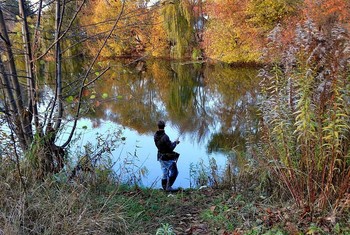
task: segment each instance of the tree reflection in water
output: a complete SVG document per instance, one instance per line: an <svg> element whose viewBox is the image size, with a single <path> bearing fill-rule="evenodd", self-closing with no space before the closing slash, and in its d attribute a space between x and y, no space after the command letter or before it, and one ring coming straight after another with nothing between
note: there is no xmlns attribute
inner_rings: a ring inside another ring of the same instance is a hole
<svg viewBox="0 0 350 235"><path fill-rule="evenodd" d="M129 135L136 135L125 137L141 143L146 140L148 149L146 155L150 160L151 167L150 172L156 171L154 175L160 175L157 163L153 160L156 150L153 146L153 134L156 129L156 124L159 119L167 120L169 135L173 140L180 135L182 140L180 145L187 146L181 154L187 158L188 165L184 169L183 165L178 168L188 172L189 163L196 163L202 158L228 156L233 147L239 151L245 151L247 138L252 132L256 137L258 120L257 115L258 82L257 68L247 67L232 67L222 64L188 63L175 62L160 60L147 60L128 64L120 62L107 62L113 65L109 71L85 93L86 101L89 112L85 113L85 120L90 120L94 128L100 128L102 124L107 122L111 125L120 125L129 130ZM186 183L181 183L181 186L186 186ZM143 155L143 150L138 153ZM187 142L193 146L185 144Z"/></svg>

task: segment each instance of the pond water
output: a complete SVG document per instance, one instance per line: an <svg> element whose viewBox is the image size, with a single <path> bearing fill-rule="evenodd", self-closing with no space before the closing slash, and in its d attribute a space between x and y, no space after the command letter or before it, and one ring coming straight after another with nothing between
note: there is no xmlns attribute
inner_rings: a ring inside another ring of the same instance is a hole
<svg viewBox="0 0 350 235"><path fill-rule="evenodd" d="M232 153L233 148L237 151L245 151L247 144L247 135L256 133L258 120L257 113L258 81L256 68L232 67L223 64L191 63L185 63L170 61L154 61L149 60L133 62L100 62L99 66L111 65L111 69L106 74L84 93L86 106L83 118L79 121L77 133L81 138L74 143L75 151L84 152L84 146L88 141L93 145L97 143L96 135L111 136L121 130L119 145L107 156L111 159L115 171L120 175L127 174L131 177L142 174L141 183L147 187L160 187L161 170L156 158L157 151L152 137L157 129L158 120L166 120L166 132L172 141L179 137L180 143L174 150L181 154L178 163L179 175L174 186L186 188L195 186L192 170L201 166L209 166L209 162L215 162L220 170L224 170L227 159ZM65 112L73 114L74 102L70 101ZM63 142L66 136L63 132L58 143ZM69 121L66 121L66 132L69 132Z"/></svg>

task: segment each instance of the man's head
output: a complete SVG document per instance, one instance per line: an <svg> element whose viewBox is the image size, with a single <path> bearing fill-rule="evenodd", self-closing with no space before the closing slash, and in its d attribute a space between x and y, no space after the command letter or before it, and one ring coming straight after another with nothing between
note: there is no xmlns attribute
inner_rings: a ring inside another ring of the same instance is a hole
<svg viewBox="0 0 350 235"><path fill-rule="evenodd" d="M157 122L159 123L157 124L159 129L164 129L165 127L165 122L161 120Z"/></svg>

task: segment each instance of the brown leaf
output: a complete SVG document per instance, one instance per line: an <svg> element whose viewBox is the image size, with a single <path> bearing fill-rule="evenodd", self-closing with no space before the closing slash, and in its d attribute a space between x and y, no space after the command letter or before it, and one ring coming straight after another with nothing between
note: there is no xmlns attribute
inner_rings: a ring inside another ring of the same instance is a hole
<svg viewBox="0 0 350 235"><path fill-rule="evenodd" d="M192 234L193 232L193 228L191 227L185 230L186 235L187 234Z"/></svg>

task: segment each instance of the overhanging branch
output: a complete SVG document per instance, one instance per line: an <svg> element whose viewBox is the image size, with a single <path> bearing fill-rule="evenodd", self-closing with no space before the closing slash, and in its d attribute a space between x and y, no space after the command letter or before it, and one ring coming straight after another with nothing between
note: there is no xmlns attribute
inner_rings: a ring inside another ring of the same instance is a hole
<svg viewBox="0 0 350 235"><path fill-rule="evenodd" d="M85 84L89 74L106 44L108 40L117 26L117 25L121 18L124 11L125 4L125 0L122 1L122 6L117 19L116 19L112 28L109 33L106 37L102 45L99 50L95 56L86 73L83 79L81 88L79 94L77 111L75 117L73 126L69 136L67 140L61 147L64 148L69 144L72 138L77 125L78 118L80 113L81 103L83 92L85 87L84 83Z"/></svg>

